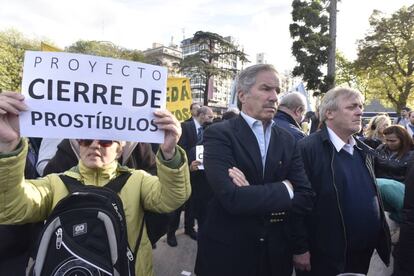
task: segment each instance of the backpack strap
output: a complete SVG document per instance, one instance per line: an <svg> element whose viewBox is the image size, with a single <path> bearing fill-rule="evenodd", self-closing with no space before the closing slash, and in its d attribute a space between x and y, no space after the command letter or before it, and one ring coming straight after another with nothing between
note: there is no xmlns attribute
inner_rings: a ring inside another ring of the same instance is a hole
<svg viewBox="0 0 414 276"><path fill-rule="evenodd" d="M143 234L143 230L145 222L145 212L144 210L144 215L142 221L142 223L140 229L139 234L136 241L135 247L133 252L135 257L137 257L138 252L140 243L141 243L142 236Z"/></svg>
<svg viewBox="0 0 414 276"><path fill-rule="evenodd" d="M123 173L122 173L118 176L107 183L104 187L106 187L110 189L116 193L120 192L130 176L131 176L131 173L127 172ZM81 183L81 182L74 178L63 174L59 175L59 176L67 188L70 193L73 193L81 190L85 185Z"/></svg>
<svg viewBox="0 0 414 276"><path fill-rule="evenodd" d="M108 188L117 193L119 193L122 189L131 175L131 173L129 172L123 172L118 176L107 183L104 187Z"/></svg>
<svg viewBox="0 0 414 276"><path fill-rule="evenodd" d="M74 178L63 174L58 175L68 190L70 194L74 193L81 190L84 186L81 182Z"/></svg>

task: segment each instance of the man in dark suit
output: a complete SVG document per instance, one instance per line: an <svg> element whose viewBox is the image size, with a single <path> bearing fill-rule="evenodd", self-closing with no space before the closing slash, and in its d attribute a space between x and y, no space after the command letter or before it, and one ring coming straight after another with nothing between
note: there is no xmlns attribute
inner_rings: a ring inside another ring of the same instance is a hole
<svg viewBox="0 0 414 276"><path fill-rule="evenodd" d="M196 146L197 142L202 139L202 135L203 131L202 125L207 122L212 122L214 115L212 109L206 106L199 107L193 120L182 123L182 134L180 139L178 143L186 152L188 158L190 149ZM194 215L193 198L191 195L184 207L185 214L184 221L185 234L186 234L196 241L197 238L197 233L194 229L195 224ZM180 217L183 207L181 207L175 211L171 213L171 217L170 222L168 226L167 239L167 244L173 247L177 246L177 241L175 235L175 233L179 226Z"/></svg>
<svg viewBox="0 0 414 276"><path fill-rule="evenodd" d="M294 220L297 226L303 225L302 219L311 210L312 194L309 183L306 177L295 139L286 131L274 125L273 118L277 109L280 82L276 71L271 65L259 64L247 68L240 73L237 83L238 98L241 104L241 115L234 118L211 126L204 132L204 163L206 176L214 194L208 207L206 220L199 232L197 257L195 271L198 276L230 276L290 276L292 272L292 254L289 241L290 225L287 218Z"/></svg>
<svg viewBox="0 0 414 276"><path fill-rule="evenodd" d="M195 118L197 114L197 110L201 107L199 103L192 103L190 106L191 117L185 120L184 122L189 122L195 120L194 118Z"/></svg>

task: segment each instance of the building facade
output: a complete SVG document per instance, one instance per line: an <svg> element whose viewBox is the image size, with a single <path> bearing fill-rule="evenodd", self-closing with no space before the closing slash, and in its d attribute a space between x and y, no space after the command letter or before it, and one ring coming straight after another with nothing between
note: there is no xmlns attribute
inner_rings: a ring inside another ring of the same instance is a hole
<svg viewBox="0 0 414 276"><path fill-rule="evenodd" d="M211 77L209 81L208 104L217 114L221 114L227 110L230 97L231 90L236 73L240 71L243 65L235 55L229 58L214 60L212 65L218 68L225 68L234 73L230 74L231 76L226 78L222 78L217 76ZM196 71L199 69L194 67L183 72L185 76L189 77L191 81L191 85L193 101L203 104L205 85L206 81L203 73ZM200 44L192 42L193 38L187 38L181 42L181 46L184 59L189 56L194 55L203 50L208 50L208 44ZM234 38L229 36L223 39L236 46L238 46ZM220 52L223 51L216 45L215 51Z"/></svg>
<svg viewBox="0 0 414 276"><path fill-rule="evenodd" d="M177 77L180 76L179 71L178 65L183 58L183 54L182 53L181 48L171 42L170 46L165 46L159 43L152 43L152 47L142 52L147 60L148 63L154 64L166 67L168 68L168 75Z"/></svg>

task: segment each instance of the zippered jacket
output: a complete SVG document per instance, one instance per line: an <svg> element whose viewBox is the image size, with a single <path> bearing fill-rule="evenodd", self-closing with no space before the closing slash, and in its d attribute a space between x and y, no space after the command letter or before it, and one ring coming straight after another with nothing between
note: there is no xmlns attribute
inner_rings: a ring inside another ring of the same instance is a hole
<svg viewBox="0 0 414 276"><path fill-rule="evenodd" d="M142 170L135 170L121 166L115 161L101 169L91 169L87 167L80 160L77 166L63 173L88 185L103 186L121 173L127 171L132 173L119 195L123 203L126 218L129 244L131 248L135 248L135 244L143 220L144 210L162 213L170 212L181 206L190 196L191 191L188 166L185 152L177 146L176 154L172 160L166 162L159 152L156 159L158 173L158 177L149 174ZM44 177L33 180L24 180L24 173L25 159L28 147L26 140L22 140L15 151L7 154L0 154L0 224L21 224L42 221L46 219L59 201L69 193L58 174L50 174ZM152 249L145 230L143 234L136 261L136 275L153 275L152 266Z"/></svg>
<svg viewBox="0 0 414 276"><path fill-rule="evenodd" d="M346 261L347 242L346 233L346 227L343 216L343 203L344 197L342 184L344 180L340 174L336 173L334 164L335 148L330 140L326 125L323 125L322 129L299 141L299 146L307 175L310 181L315 194L313 210L306 220L307 228L293 233L294 248L297 248L295 254L300 254L309 251L311 255L326 256L330 261L332 266L337 267L339 271L343 271ZM375 184L375 190L380 208L381 230L376 248L381 258L387 266L389 263L391 242L390 239L389 229L385 219L383 206L379 192ZM370 148L355 136L356 143L355 150L361 152L367 168L372 178L372 183L376 183L375 178L373 164L373 157L370 153Z"/></svg>

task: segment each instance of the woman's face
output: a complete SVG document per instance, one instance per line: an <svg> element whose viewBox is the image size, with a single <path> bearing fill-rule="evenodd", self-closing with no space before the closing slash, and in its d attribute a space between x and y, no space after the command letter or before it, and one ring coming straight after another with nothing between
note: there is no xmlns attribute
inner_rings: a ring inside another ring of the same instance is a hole
<svg viewBox="0 0 414 276"><path fill-rule="evenodd" d="M395 135L397 134L391 133L393 134L388 134L384 135L385 139L385 143L391 152L392 151L397 151L400 149L401 145L401 140Z"/></svg>
<svg viewBox="0 0 414 276"><path fill-rule="evenodd" d="M98 140L92 140L94 141L89 140L89 142L82 142L87 140L79 140L80 150L80 158L85 165L89 168L101 168L109 164L114 161L118 157L122 150L122 147L119 142L113 141L110 145L102 143Z"/></svg>
<svg viewBox="0 0 414 276"><path fill-rule="evenodd" d="M384 129L390 126L389 122L386 120L382 120L378 125L378 132L380 135L384 135L383 134Z"/></svg>

